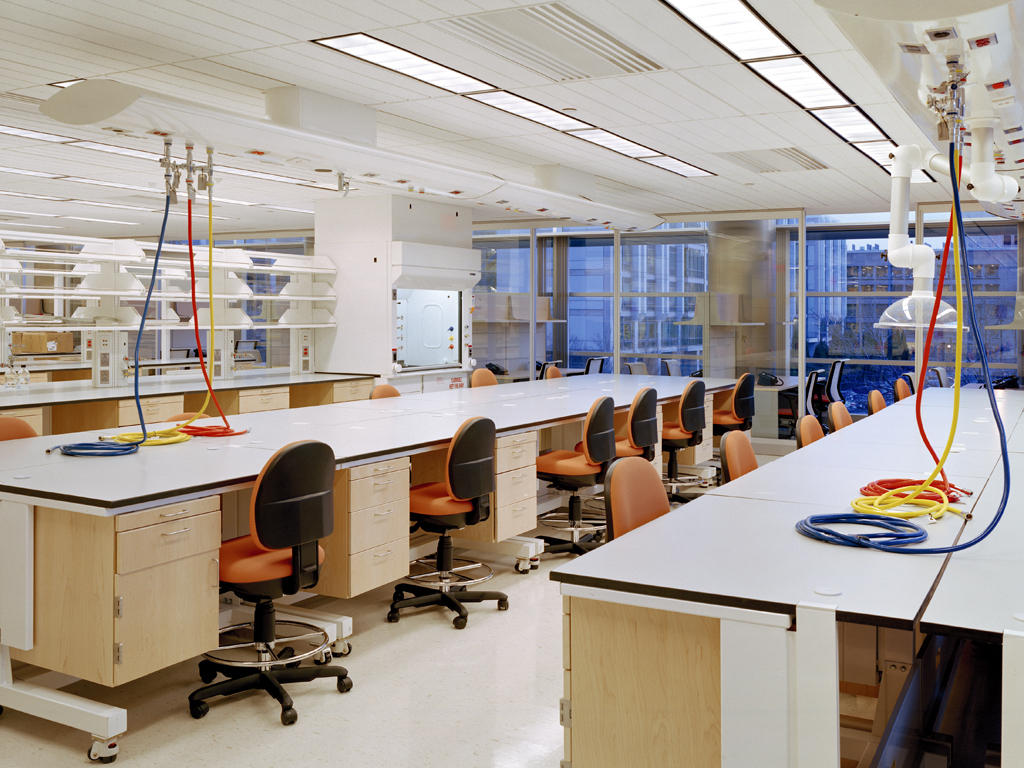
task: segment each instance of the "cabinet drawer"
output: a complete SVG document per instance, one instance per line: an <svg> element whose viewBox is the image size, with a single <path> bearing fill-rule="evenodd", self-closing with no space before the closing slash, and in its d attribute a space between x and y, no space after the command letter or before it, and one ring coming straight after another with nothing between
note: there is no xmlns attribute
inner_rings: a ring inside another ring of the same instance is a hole
<svg viewBox="0 0 1024 768"><path fill-rule="evenodd" d="M368 477L376 477L391 472L401 471L410 467L410 459L407 455L395 459L353 467L348 470L350 480L356 480Z"/></svg>
<svg viewBox="0 0 1024 768"><path fill-rule="evenodd" d="M143 416L148 424L166 421L184 410L184 395L164 397L141 398ZM118 426L122 427L139 425L138 411L134 399L118 401Z"/></svg>
<svg viewBox="0 0 1024 768"><path fill-rule="evenodd" d="M205 552L218 549L220 545L220 511L203 514L184 520L176 520L116 534L116 573L123 574Z"/></svg>
<svg viewBox="0 0 1024 768"><path fill-rule="evenodd" d="M353 512L348 515L349 537L349 554L359 553L405 536L409 528L409 499L405 498L395 502Z"/></svg>
<svg viewBox="0 0 1024 768"><path fill-rule="evenodd" d="M366 379L355 381L335 382L333 390L333 401L336 403L367 399L374 385L372 380Z"/></svg>
<svg viewBox="0 0 1024 768"><path fill-rule="evenodd" d="M497 449L495 465L498 475L512 470L535 465L537 456L536 442L531 441L516 445L505 446Z"/></svg>
<svg viewBox="0 0 1024 768"><path fill-rule="evenodd" d="M407 534L404 537L357 554L349 555L350 583L350 595L354 596L404 577L409 574L409 538Z"/></svg>
<svg viewBox="0 0 1024 768"><path fill-rule="evenodd" d="M127 514L120 515L115 518L115 528L117 532L127 531L135 529L219 510L221 506L221 497L217 495L183 502Z"/></svg>
<svg viewBox="0 0 1024 768"><path fill-rule="evenodd" d="M289 391L285 388L283 391L271 390L266 390L269 394L253 394L251 390L240 394L238 400L239 414L288 409L290 405ZM265 390L257 390L258 393Z"/></svg>
<svg viewBox="0 0 1024 768"><path fill-rule="evenodd" d="M532 497L515 503L499 506L494 514L495 541L502 541L531 530L537 527L537 506L536 495Z"/></svg>
<svg viewBox="0 0 1024 768"><path fill-rule="evenodd" d="M409 485L410 473L407 469L402 471L389 473L378 477L368 477L349 482L349 513L409 498Z"/></svg>
<svg viewBox="0 0 1024 768"><path fill-rule="evenodd" d="M253 396L263 396L272 395L289 394L290 388L286 386L284 387L256 388L240 390L239 393L240 397Z"/></svg>
<svg viewBox="0 0 1024 768"><path fill-rule="evenodd" d="M536 443L537 439L537 432L524 433L501 437L497 438L496 443L496 447L498 450L512 446L520 446L526 443Z"/></svg>
<svg viewBox="0 0 1024 768"><path fill-rule="evenodd" d="M43 408L38 408L31 408L4 410L0 411L0 416L17 418L26 422L41 436L44 432Z"/></svg>
<svg viewBox="0 0 1024 768"><path fill-rule="evenodd" d="M535 466L530 468L523 468L496 475L496 503L499 507L533 497L535 498L537 493L537 479Z"/></svg>

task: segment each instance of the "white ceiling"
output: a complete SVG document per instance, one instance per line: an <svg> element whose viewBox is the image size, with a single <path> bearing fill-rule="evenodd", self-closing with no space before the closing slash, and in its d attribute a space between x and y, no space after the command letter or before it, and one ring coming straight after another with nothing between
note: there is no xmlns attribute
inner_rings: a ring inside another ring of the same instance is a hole
<svg viewBox="0 0 1024 768"><path fill-rule="evenodd" d="M500 0L223 0L213 4L143 0L5 0L0 6L0 40L5 60L0 72L0 124L159 151L159 139L121 139L97 128L64 126L38 114L38 103L57 92L49 83L78 78L108 78L254 117L263 117L263 90L281 85L299 85L378 109L378 146L454 166L491 173L509 181L532 184L534 165L561 164L597 175L598 202L658 214L802 207L810 213L879 211L888 208L889 175L690 26L658 0L559 0L567 7L663 67L659 72L556 83L535 71L446 32L430 22L535 3ZM149 187L150 193L0 173L0 190L144 207L148 212L0 195L0 230L48 224L54 234L146 237L157 234L162 206L162 173L152 162L0 134L0 166ZM684 178L314 44L311 39L362 31L555 109L574 108L573 116L715 173L714 177ZM928 141L827 15L809 0L753 0L752 5L899 143ZM219 197L311 211L314 199L336 193L293 185L221 175L215 193ZM217 203L216 233L311 230L312 214ZM829 170L757 174L726 161L719 153L796 146L828 166ZM315 174L232 158L231 164L325 182ZM949 198L941 184L913 186L914 201L936 201ZM479 204L476 220L538 216ZM31 216L28 212L134 222L136 226ZM184 216L171 218L171 237L184 236ZM355 194L375 193L364 184Z"/></svg>

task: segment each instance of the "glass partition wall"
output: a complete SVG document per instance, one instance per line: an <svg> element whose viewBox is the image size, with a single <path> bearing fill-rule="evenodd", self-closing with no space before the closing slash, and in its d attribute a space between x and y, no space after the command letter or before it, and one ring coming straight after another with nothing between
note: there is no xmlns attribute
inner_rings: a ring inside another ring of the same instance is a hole
<svg viewBox="0 0 1024 768"><path fill-rule="evenodd" d="M885 258L888 214L813 217L803 232L801 211L719 215L718 220L672 222L645 233L616 233L593 228L531 229L478 233L474 244L481 252L482 279L474 292L474 355L480 366L490 361L527 379L537 370L535 362L556 361L563 368L582 369L590 357L608 358L603 372L624 371L627 364L642 363L649 373L665 375L678 362L680 372L733 378L744 372L773 374L789 386L798 385L809 370L818 370L823 381L833 361L844 359L843 390L851 413L866 413L867 392L878 388L891 402L893 381L921 364L914 332L874 328L883 310L913 288L909 270L892 267ZM1024 307L1020 223L997 219L979 211L968 214L966 223L972 278L994 378L1021 374ZM922 240L941 253L949 210L931 205L918 209ZM934 335L930 366L953 368L954 337L949 332ZM963 383L978 381L981 372L973 340L967 340ZM529 360L530 300L537 301L533 334L535 364ZM955 301L951 269L943 287L948 300ZM535 285L531 285L530 260L535 257Z"/></svg>

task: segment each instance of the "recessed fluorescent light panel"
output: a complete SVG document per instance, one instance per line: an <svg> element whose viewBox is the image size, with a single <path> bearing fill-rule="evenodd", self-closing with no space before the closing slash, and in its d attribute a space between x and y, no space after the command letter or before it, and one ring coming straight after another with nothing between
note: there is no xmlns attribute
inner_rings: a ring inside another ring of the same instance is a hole
<svg viewBox="0 0 1024 768"><path fill-rule="evenodd" d="M60 178L60 174L54 174L28 170L5 167L0 166L0 172L12 174L51 179Z"/></svg>
<svg viewBox="0 0 1024 768"><path fill-rule="evenodd" d="M58 82L48 84L53 87L57 87L63 89L84 81L84 79L74 79L66 81Z"/></svg>
<svg viewBox="0 0 1024 768"><path fill-rule="evenodd" d="M63 201L67 199L65 198L52 196L24 193L5 191L0 191L0 195L35 199L55 201Z"/></svg>
<svg viewBox="0 0 1024 768"><path fill-rule="evenodd" d="M51 218L60 218L59 214L55 214L21 211L0 209L0 214L7 215L29 216Z"/></svg>
<svg viewBox="0 0 1024 768"><path fill-rule="evenodd" d="M80 183L92 185L110 187L145 192L155 194L164 195L163 189L158 189L136 185L125 184L121 183L75 177L64 177L59 180L64 181Z"/></svg>
<svg viewBox="0 0 1024 768"><path fill-rule="evenodd" d="M163 157L161 154L134 149L88 141L73 141L67 146L72 146L126 156L142 159L159 161Z"/></svg>
<svg viewBox="0 0 1024 768"><path fill-rule="evenodd" d="M741 60L747 60L791 55L797 53L740 0L666 0L671 5L695 25Z"/></svg>
<svg viewBox="0 0 1024 768"><path fill-rule="evenodd" d="M825 107L847 106L851 103L843 96L802 57L746 63L748 66L802 106L809 109Z"/></svg>
<svg viewBox="0 0 1024 768"><path fill-rule="evenodd" d="M887 140L881 141L853 143L852 146L861 151L880 165L885 166L891 166L893 161L889 158L889 154L894 152L897 146L894 142Z"/></svg>
<svg viewBox="0 0 1024 768"><path fill-rule="evenodd" d="M26 138L58 143L75 141L73 138L7 126L0 125L0 134L4 134Z"/></svg>
<svg viewBox="0 0 1024 768"><path fill-rule="evenodd" d="M590 127L588 124L568 116L561 112L549 108L505 91L494 91L473 94L466 97L486 104L508 113L522 117L560 131L584 129Z"/></svg>
<svg viewBox="0 0 1024 768"><path fill-rule="evenodd" d="M136 226L141 224L138 222L131 222L112 220L71 216L60 216L61 219L77 220L81 221L105 223Z"/></svg>
<svg viewBox="0 0 1024 768"><path fill-rule="evenodd" d="M811 110L810 113L849 142L885 140L886 136L857 107L845 107L843 108Z"/></svg>
<svg viewBox="0 0 1024 768"><path fill-rule="evenodd" d="M601 146L632 158L657 157L660 153L604 130L595 128L584 130L574 131L567 134Z"/></svg>
<svg viewBox="0 0 1024 768"><path fill-rule="evenodd" d="M712 176L713 174L688 164L675 158L667 156L661 156L652 158L642 158L642 161L658 167L678 174L687 177Z"/></svg>
<svg viewBox="0 0 1024 768"><path fill-rule="evenodd" d="M920 169L916 169L912 173L910 184L934 183L936 180L930 176L924 171Z"/></svg>
<svg viewBox="0 0 1024 768"><path fill-rule="evenodd" d="M314 42L354 57L392 70L437 87L459 94L488 90L494 90L493 86L446 67L397 47L364 34L353 34L315 40Z"/></svg>

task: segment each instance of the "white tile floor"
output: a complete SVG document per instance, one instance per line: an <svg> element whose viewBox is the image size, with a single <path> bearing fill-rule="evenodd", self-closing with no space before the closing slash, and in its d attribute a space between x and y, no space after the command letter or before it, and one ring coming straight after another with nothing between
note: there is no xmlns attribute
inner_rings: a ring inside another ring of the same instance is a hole
<svg viewBox="0 0 1024 768"><path fill-rule="evenodd" d="M450 612L436 608L404 613L399 624L387 624L385 617L393 589L389 586L334 606L354 619L353 654L340 661L354 681L353 691L340 695L331 681L289 686L300 719L291 727L281 726L279 705L263 692L212 701L210 713L200 722L189 717L187 695L200 685L195 661L183 663L112 690L82 681L66 688L71 692L129 709L128 726L116 764L150 768L187 768L258 765L264 768L311 766L453 768L557 768L563 749L563 730L558 723L558 702L562 694L561 597L547 573L565 557L544 558L540 568L525 576L512 573L513 560L489 556L497 576L482 587L507 592L511 609L499 613L493 603L469 606L470 622L465 630L453 629ZM92 740L81 732L9 710L0 717L0 766L68 766L89 764L84 755Z"/></svg>

